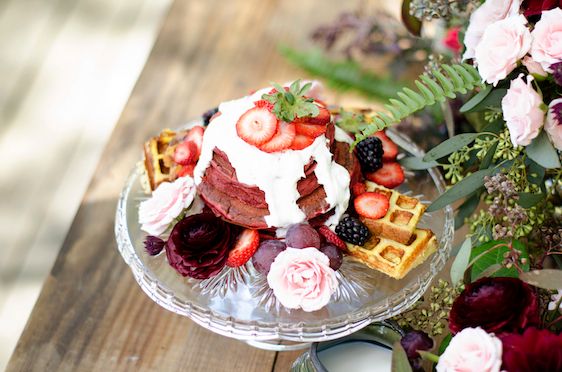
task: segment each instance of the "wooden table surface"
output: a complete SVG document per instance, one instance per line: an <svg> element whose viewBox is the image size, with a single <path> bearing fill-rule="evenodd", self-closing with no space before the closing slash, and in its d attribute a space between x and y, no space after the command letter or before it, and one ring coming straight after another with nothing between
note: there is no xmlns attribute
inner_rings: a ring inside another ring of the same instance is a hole
<svg viewBox="0 0 562 372"><path fill-rule="evenodd" d="M113 230L117 199L128 173L140 158L142 142L165 127L175 127L222 101L240 96L271 81L283 82L302 76L301 72L284 61L277 51L278 42L301 47L310 46L309 35L314 26L333 19L341 10L354 10L359 1L322 0L176 0L165 21L151 55L107 146L54 266L45 283L36 305L9 363L7 371L119 371L123 370L248 371L286 371L300 352L276 353L256 349L241 342L211 333L186 318L173 314L154 303L143 293L117 251Z"/></svg>

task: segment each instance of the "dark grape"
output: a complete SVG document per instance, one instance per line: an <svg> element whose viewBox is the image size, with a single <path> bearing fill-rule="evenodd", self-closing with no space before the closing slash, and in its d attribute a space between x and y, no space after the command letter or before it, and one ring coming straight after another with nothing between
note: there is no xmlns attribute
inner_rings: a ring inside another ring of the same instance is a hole
<svg viewBox="0 0 562 372"><path fill-rule="evenodd" d="M286 235L286 242L287 246L294 248L305 248L309 247L320 248L321 244L321 240L319 234L311 225L304 223L291 225L288 229Z"/></svg>
<svg viewBox="0 0 562 372"><path fill-rule="evenodd" d="M277 240L264 240L260 245L257 250L254 254L252 258L252 262L255 269L262 274L267 275L270 269L272 263L280 252L284 251L286 249L286 245L284 242Z"/></svg>
<svg viewBox="0 0 562 372"><path fill-rule="evenodd" d="M340 267L343 261L343 255L341 250L335 246L331 244L327 244L327 245L322 246L319 250L323 253L329 258L330 262L330 267L334 270L338 270Z"/></svg>

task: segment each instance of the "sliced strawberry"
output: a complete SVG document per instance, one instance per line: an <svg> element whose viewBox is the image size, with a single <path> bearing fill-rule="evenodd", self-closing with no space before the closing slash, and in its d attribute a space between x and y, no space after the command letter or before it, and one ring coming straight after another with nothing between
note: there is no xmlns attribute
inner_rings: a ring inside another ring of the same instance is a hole
<svg viewBox="0 0 562 372"><path fill-rule="evenodd" d="M366 185L362 182L358 182L354 184L351 186L352 195L356 197L366 192Z"/></svg>
<svg viewBox="0 0 562 372"><path fill-rule="evenodd" d="M299 123L295 123L296 133L310 137L315 138L325 133L327 129L325 125L319 125L297 122Z"/></svg>
<svg viewBox="0 0 562 372"><path fill-rule="evenodd" d="M231 267L238 267L243 265L253 256L257 249L259 245L260 239L258 230L244 229L238 237L234 245L234 248L229 252L226 264Z"/></svg>
<svg viewBox="0 0 562 372"><path fill-rule="evenodd" d="M289 148L292 150L301 150L306 148L312 144L314 142L315 138L300 134L296 134L295 138L294 138L293 142Z"/></svg>
<svg viewBox="0 0 562 372"><path fill-rule="evenodd" d="M405 176L402 167L396 162L384 162L382 168L374 172L365 174L366 178L371 181L388 188L393 188L398 186L403 183Z"/></svg>
<svg viewBox="0 0 562 372"><path fill-rule="evenodd" d="M182 165L188 165L196 162L199 155L197 144L192 141L186 140L183 142L179 143L176 147L174 151L173 159L175 163Z"/></svg>
<svg viewBox="0 0 562 372"><path fill-rule="evenodd" d="M293 142L296 135L295 124L288 124L284 122L280 122L278 128L278 129L274 136L267 142L257 147L265 152L271 153L284 150L289 148Z"/></svg>
<svg viewBox="0 0 562 372"><path fill-rule="evenodd" d="M318 233L324 237L326 241L327 242L334 245L340 249L346 251L347 251L347 247L345 242L340 238L337 235L337 234L324 225L323 225L318 228Z"/></svg>
<svg viewBox="0 0 562 372"><path fill-rule="evenodd" d="M275 115L265 108L254 107L243 114L239 119L236 125L236 128L238 136L248 143L257 146L261 145L269 141L276 133L278 126L278 121Z"/></svg>
<svg viewBox="0 0 562 372"><path fill-rule="evenodd" d="M274 105L270 102L266 100L262 99L257 101L256 100L255 105L256 107L265 108L271 111L273 110Z"/></svg>
<svg viewBox="0 0 562 372"><path fill-rule="evenodd" d="M374 192L367 192L355 198L354 202L354 206L357 213L362 216L372 219L379 219L385 216L388 211L389 207L389 202L388 198L384 195L380 193Z"/></svg>
<svg viewBox="0 0 562 372"><path fill-rule="evenodd" d="M183 166L179 166L177 172L176 170L177 177L181 177L188 176L193 177L194 167L195 169L195 163L194 163Z"/></svg>
<svg viewBox="0 0 562 372"><path fill-rule="evenodd" d="M193 126L189 131L187 135L185 140L194 142L197 146L198 152L200 154L202 146L203 138L205 129L201 126Z"/></svg>
<svg viewBox="0 0 562 372"><path fill-rule="evenodd" d="M383 148L383 161L392 161L396 160L399 150L397 145L386 135L385 131L380 131L373 134L381 140Z"/></svg>

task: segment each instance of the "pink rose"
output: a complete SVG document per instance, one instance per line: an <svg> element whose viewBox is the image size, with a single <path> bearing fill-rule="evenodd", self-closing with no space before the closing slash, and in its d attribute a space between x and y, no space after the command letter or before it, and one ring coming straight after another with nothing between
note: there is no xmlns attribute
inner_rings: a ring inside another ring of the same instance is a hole
<svg viewBox="0 0 562 372"><path fill-rule="evenodd" d="M530 31L526 26L527 22L526 18L522 15L518 15L501 20L494 23L487 28L480 42L477 46L475 52L475 60L480 74L485 81L495 86L498 82L506 77L517 66L517 62L529 51L532 39Z"/></svg>
<svg viewBox="0 0 562 372"><path fill-rule="evenodd" d="M522 64L526 67L530 74L546 77L548 74L542 67L538 62L534 61L531 57L527 56L525 56L522 61Z"/></svg>
<svg viewBox="0 0 562 372"><path fill-rule="evenodd" d="M183 210L189 207L193 201L196 189L192 178L188 176L177 178L173 183L167 182L160 184L152 194L151 198L142 202L139 208L139 221L142 230L153 236L158 236L164 233L175 218L179 216Z"/></svg>
<svg viewBox="0 0 562 372"><path fill-rule="evenodd" d="M446 349L439 359L436 369L439 372L469 372L473 371L486 372L492 372L499 371L502 363L502 342L492 334L489 334L480 328L465 328L454 336Z"/></svg>
<svg viewBox="0 0 562 372"><path fill-rule="evenodd" d="M556 8L551 10L543 12L540 20L535 25L535 27L532 33L533 40L530 54L531 53L533 60L541 64L544 70L551 72L550 67L554 63L562 61L562 9Z"/></svg>
<svg viewBox="0 0 562 372"><path fill-rule="evenodd" d="M523 73L519 77L511 81L510 87L502 100L502 106L503 116L510 133L511 140L514 146L527 146L539 133L544 121L544 113L541 109L542 99L540 95L531 86L532 76L527 76L527 83L522 79Z"/></svg>
<svg viewBox="0 0 562 372"><path fill-rule="evenodd" d="M271 266L267 279L269 285L273 290L276 297L285 308L294 309L301 308L305 311L309 312L317 310L326 305L337 288L336 272L329 267L329 258L317 249L312 247L302 249L288 248L277 255Z"/></svg>
<svg viewBox="0 0 562 372"><path fill-rule="evenodd" d="M466 48L463 59L475 58L475 49L480 42L485 31L488 26L493 23L511 16L517 15L519 11L521 0L488 0L472 13L469 24L465 34L464 41Z"/></svg>
<svg viewBox="0 0 562 372"><path fill-rule="evenodd" d="M562 98L559 98L552 101L549 106L547 117L545 125L545 129L550 139L553 144L557 149L562 151Z"/></svg>

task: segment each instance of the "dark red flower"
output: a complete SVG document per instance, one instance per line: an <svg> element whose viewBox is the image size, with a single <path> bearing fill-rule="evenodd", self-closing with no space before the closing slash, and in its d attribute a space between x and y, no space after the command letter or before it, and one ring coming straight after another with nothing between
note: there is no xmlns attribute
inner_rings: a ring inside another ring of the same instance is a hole
<svg viewBox="0 0 562 372"><path fill-rule="evenodd" d="M155 236L149 235L145 239L144 243L145 249L148 254L152 256L154 256L160 253L164 247L165 245L165 241Z"/></svg>
<svg viewBox="0 0 562 372"><path fill-rule="evenodd" d="M524 11L524 16L529 17L535 15L540 15L543 11L552 9L558 7L562 7L562 0L524 0L522 4L522 8Z"/></svg>
<svg viewBox="0 0 562 372"><path fill-rule="evenodd" d="M558 63L553 64L549 67L552 69L553 73L553 77L555 81L558 85L562 86L562 62L558 62Z"/></svg>
<svg viewBox="0 0 562 372"><path fill-rule="evenodd" d="M546 371L562 371L562 334L557 335L547 330L541 330L534 328L527 328L523 334L504 334L499 336L503 344L502 365L502 369L511 372Z"/></svg>
<svg viewBox="0 0 562 372"><path fill-rule="evenodd" d="M457 54L460 53L462 46L459 39L459 35L460 27L451 27L447 32L443 40L443 44L452 51Z"/></svg>
<svg viewBox="0 0 562 372"><path fill-rule="evenodd" d="M421 357L417 350L427 351L432 348L434 343L432 339L424 332L420 331L410 331L403 336L400 341L401 346L403 347L406 353L411 366L414 371L423 371Z"/></svg>
<svg viewBox="0 0 562 372"><path fill-rule="evenodd" d="M503 277L491 278L486 277L468 285L460 295L454 300L449 316L449 328L454 334L467 327L480 327L489 333L516 332L530 326L538 324L539 320L537 295L530 286L519 279Z"/></svg>
<svg viewBox="0 0 562 372"><path fill-rule="evenodd" d="M219 273L225 265L233 240L234 226L227 223L210 213L204 213L186 217L176 224L172 230L166 245L166 254L170 265L182 275L198 279L206 279Z"/></svg>

